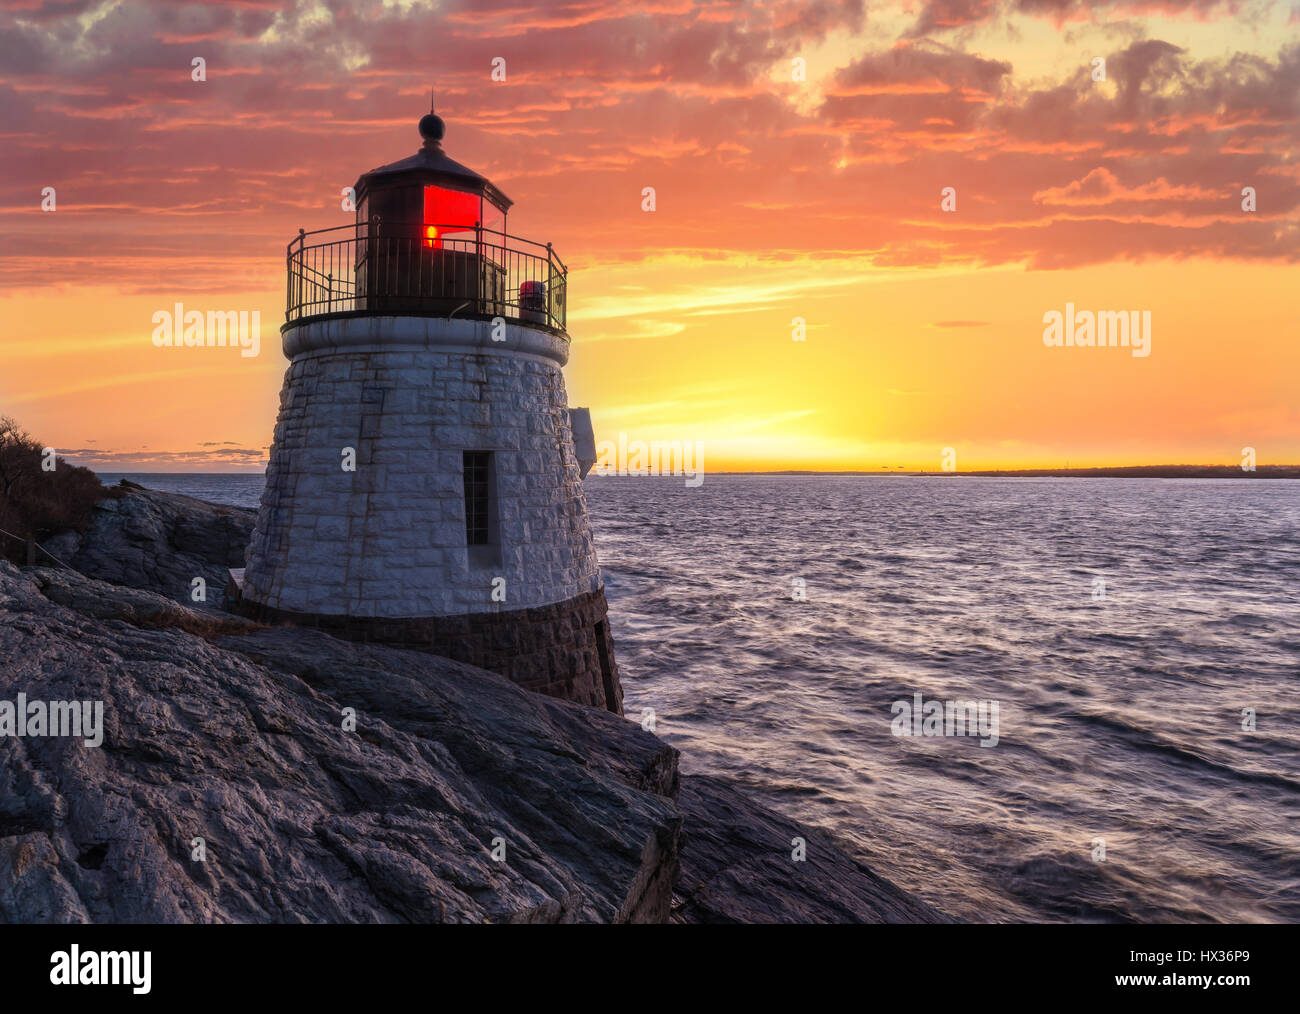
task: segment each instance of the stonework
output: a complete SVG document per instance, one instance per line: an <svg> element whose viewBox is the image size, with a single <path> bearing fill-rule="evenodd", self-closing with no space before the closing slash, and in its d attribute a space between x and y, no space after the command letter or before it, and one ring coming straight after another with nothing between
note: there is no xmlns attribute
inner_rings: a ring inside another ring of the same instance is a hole
<svg viewBox="0 0 1300 1014"><path fill-rule="evenodd" d="M316 628L347 640L372 642L430 652L500 674L530 690L622 714L622 694L603 590L561 603L502 613L481 613L418 619L396 619L296 614L242 601L237 610L250 618L273 624L285 622Z"/></svg>
<svg viewBox="0 0 1300 1014"><path fill-rule="evenodd" d="M251 615L292 617L378 640L416 643L515 678L549 693L620 711L621 697L608 629L601 579L587 519L561 367L568 357L567 338L540 328L441 318L363 316L302 323L285 329L284 344L292 362L286 375L262 503L247 558L242 602ZM488 545L467 546L463 457L466 450L491 453ZM597 650L597 623L609 658L603 670ZM355 471L344 470L346 448L355 456Z"/></svg>

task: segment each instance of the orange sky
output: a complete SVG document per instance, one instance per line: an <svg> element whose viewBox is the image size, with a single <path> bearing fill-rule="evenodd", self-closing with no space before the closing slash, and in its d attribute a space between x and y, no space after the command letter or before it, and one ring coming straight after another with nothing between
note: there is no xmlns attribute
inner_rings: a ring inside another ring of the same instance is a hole
<svg viewBox="0 0 1300 1014"><path fill-rule="evenodd" d="M512 197L511 232L554 245L569 266L570 403L591 406L598 439L683 440L702 446L706 470L938 468L943 447L955 448L958 468L1197 462L1237 464L1248 445L1262 464L1300 462L1297 242L1300 235L1300 18L1287 3L1157 2L1100 6L1064 0L939 0L906 4L616 2L528 5L385 3L22 3L0 12L0 128L5 172L0 177L0 406L51 447L100 471L261 469L283 377L284 244L297 232L350 222L338 196L362 171L415 152L429 87L437 87L449 155L489 176ZM262 351L154 348L152 314L179 302L192 309L261 311ZM1045 347L1043 315L1070 302L1080 309L1151 311L1152 350ZM40 211L42 188L55 187L56 211ZM942 188L956 188L956 211L940 210ZM192 58L205 59L207 81L191 81ZM1255 187L1257 210L1242 210L1242 187ZM491 81L493 58L506 59L506 81ZM806 320L806 341L791 341L793 318ZM641 210L645 186L656 188L656 211ZM1092 59L1106 58L1106 81L1093 81Z"/></svg>

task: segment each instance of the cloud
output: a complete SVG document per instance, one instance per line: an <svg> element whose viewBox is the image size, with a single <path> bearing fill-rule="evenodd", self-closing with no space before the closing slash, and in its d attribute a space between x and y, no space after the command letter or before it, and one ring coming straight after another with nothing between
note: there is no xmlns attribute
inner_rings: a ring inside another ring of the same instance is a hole
<svg viewBox="0 0 1300 1014"><path fill-rule="evenodd" d="M0 288L99 283L182 301L189 293L282 292L284 245L299 230L347 224L339 193L367 168L411 154L419 142L414 126L435 84L450 154L493 178L516 202L511 231L554 244L573 267L644 261L676 250L702 257L749 255L867 260L881 267L1010 264L1049 267L1175 255L1294 261L1300 208L1300 46L1219 52L1143 37L1107 54L1107 82L1093 82L1083 61L1048 77L1021 76L1015 47L993 59L963 36L888 39L860 4L588 0L560 6L519 3L376 4L142 3L27 3L0 11L0 137L6 146ZM935 24L1088 16L1081 3L948 1L918 8ZM840 54L812 92L773 77L773 69L824 44ZM1112 11L1211 18L1231 9L1217 3L1114 4ZM1260 188L1260 211L1247 218L1230 198L1246 183ZM951 185L958 192L958 212L939 212L939 191ZM38 196L46 185L57 189L58 211L42 213ZM640 191L655 186L659 210L641 213ZM507 59L507 81L488 79L492 58ZM190 60L207 59L207 81L191 81Z"/></svg>
<svg viewBox="0 0 1300 1014"><path fill-rule="evenodd" d="M1245 4L1239 0L1099 0L973 0L926 0L916 21L906 34L910 38L1006 18L1017 14L1047 19L1059 26L1068 21L1114 22L1126 18L1152 15L1169 18L1189 18L1205 20L1215 15L1235 16Z"/></svg>
<svg viewBox="0 0 1300 1014"><path fill-rule="evenodd" d="M74 464L102 472L114 472L144 470L212 471L228 468L251 469L264 468L267 462L266 450L228 447L215 451L197 449L185 450L152 450L145 448L134 450L112 450L96 448L77 448L61 451L61 456Z"/></svg>
<svg viewBox="0 0 1300 1014"><path fill-rule="evenodd" d="M1104 167L1096 167L1082 178L1060 187L1048 188L1033 194L1034 200L1048 205L1063 206L1105 206L1127 201L1149 205L1157 202L1214 201L1224 198L1224 191L1210 190L1194 185L1173 186L1163 178L1130 187L1123 186L1112 171Z"/></svg>

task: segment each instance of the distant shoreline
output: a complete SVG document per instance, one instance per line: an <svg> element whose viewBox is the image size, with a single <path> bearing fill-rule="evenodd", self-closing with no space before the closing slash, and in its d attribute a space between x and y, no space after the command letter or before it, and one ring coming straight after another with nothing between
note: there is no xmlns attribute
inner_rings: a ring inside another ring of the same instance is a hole
<svg viewBox="0 0 1300 1014"><path fill-rule="evenodd" d="M1115 478L1205 478L1228 479L1300 479L1300 466L1259 466L1253 471L1243 471L1240 466L1224 465L1191 466L1187 465L1157 465L1089 468L974 471L963 473L968 475L1012 477Z"/></svg>
<svg viewBox="0 0 1300 1014"><path fill-rule="evenodd" d="M1258 466L1255 472L1244 472L1237 466L1154 465L1150 466L1119 466L1115 467L998 470L970 470L946 472L940 470L916 471L899 470L879 471L811 471L789 470L766 472L710 472L711 475L866 476L929 476L945 478L976 477L1011 478L1166 478L1215 479L1300 479L1300 466Z"/></svg>
<svg viewBox="0 0 1300 1014"><path fill-rule="evenodd" d="M1090 468L1070 468L944 471L938 470L838 470L708 471L706 475L723 476L932 476L947 478L971 477L1016 478L1139 478L1242 479L1300 479L1300 465L1259 465L1254 472L1246 472L1234 465L1144 465L1140 466L1113 466ZM263 475L265 471L146 471L142 470L106 471L97 474L111 476L131 475L202 476L248 476ZM645 478L641 476L597 476L598 479ZM674 478L667 474L659 478Z"/></svg>

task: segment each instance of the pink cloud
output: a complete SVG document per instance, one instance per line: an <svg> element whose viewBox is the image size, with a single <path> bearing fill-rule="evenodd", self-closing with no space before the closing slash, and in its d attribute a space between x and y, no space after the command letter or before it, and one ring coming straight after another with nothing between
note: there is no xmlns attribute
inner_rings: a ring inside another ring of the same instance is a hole
<svg viewBox="0 0 1300 1014"><path fill-rule="evenodd" d="M1164 177L1132 187L1123 186L1112 171L1104 167L1096 167L1081 179L1073 181L1063 186L1047 188L1033 194L1033 200L1047 205L1064 206L1104 206L1129 201L1147 204L1170 201L1214 201L1224 198L1224 192L1211 190L1194 185L1173 186Z"/></svg>
<svg viewBox="0 0 1300 1014"><path fill-rule="evenodd" d="M865 22L860 4L627 3L615 0L534 6L516 3L454 3L437 12L335 2L326 21L303 19L293 6L136 3L115 8L85 29L75 18L86 5L32 4L0 13L0 133L7 147L0 206L7 210L0 286L39 284L52 278L104 279L128 286L279 286L284 244L298 230L345 224L338 192L372 166L409 155L420 142L413 127L436 83L450 154L493 178L517 202L513 228L555 244L567 261L630 260L670 250L868 257L882 264L1027 263L1038 267L1173 254L1295 260L1300 188L1292 154L1300 143L1300 48L1201 57L1159 40L1143 40L1108 55L1109 88L1094 87L1084 66L1059 84L1015 84L1012 63L926 40L869 46L824 84L824 99L812 109L794 102L799 86L774 83L770 71L834 33L859 31ZM1248 182L1262 190L1258 217L1241 216L1230 195ZM939 193L949 185L958 191L958 214L939 211ZM656 186L660 210L640 213L640 190ZM58 189L58 212L38 211L45 186ZM208 81L190 81L193 55L207 59ZM494 56L508 60L505 84L488 77ZM524 35L502 34L509 23L533 25Z"/></svg>

